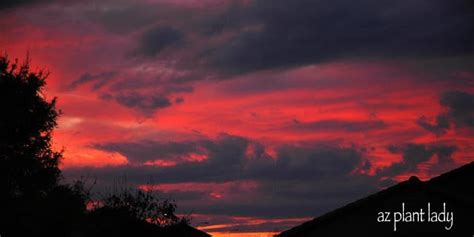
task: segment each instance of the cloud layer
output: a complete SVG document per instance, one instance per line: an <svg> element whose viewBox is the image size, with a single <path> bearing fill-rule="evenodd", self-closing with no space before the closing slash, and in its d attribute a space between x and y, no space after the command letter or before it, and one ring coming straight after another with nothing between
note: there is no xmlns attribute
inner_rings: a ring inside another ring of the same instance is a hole
<svg viewBox="0 0 474 237"><path fill-rule="evenodd" d="M253 2L252 6L247 9L255 20L254 24L261 25L261 29L245 32L234 38L227 44L214 52L215 64L221 69L232 72L245 72L263 69L284 68L344 59L416 57L450 56L472 54L474 48L471 43L474 37L471 23L474 19L471 2L463 0L448 2L440 0L430 1L421 0L411 1L357 1L337 0L330 3L309 0L289 1L280 0L274 1L259 0Z"/></svg>
<svg viewBox="0 0 474 237"><path fill-rule="evenodd" d="M434 122L430 122L428 118L424 116L420 117L417 122L420 126L438 135L443 135L453 125L460 129L465 128L474 128L474 94L462 91L449 91L443 93L440 97L439 104L446 108L446 112L438 114Z"/></svg>

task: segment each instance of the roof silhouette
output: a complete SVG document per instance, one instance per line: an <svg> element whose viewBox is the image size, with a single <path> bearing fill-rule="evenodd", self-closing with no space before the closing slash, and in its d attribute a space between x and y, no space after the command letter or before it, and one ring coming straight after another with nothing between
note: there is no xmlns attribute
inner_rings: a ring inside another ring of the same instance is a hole
<svg viewBox="0 0 474 237"><path fill-rule="evenodd" d="M328 236L419 236L421 234L433 234L445 236L472 236L474 232L474 190L471 182L474 180L474 161L468 164L425 182L421 181L416 177L412 177L408 180L342 207L281 233L276 236L283 237ZM426 210L429 202L433 211L441 211L443 203L446 203L447 210L453 211L453 227L449 230L445 230L446 223L431 223L425 222L398 223L397 231L394 231L393 222L377 222L377 216L379 212L400 212L403 202L409 212L422 209Z"/></svg>

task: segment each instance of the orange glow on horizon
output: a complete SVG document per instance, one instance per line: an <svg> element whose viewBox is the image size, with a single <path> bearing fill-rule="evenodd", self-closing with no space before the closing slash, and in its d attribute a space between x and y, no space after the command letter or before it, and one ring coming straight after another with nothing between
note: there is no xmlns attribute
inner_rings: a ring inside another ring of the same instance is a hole
<svg viewBox="0 0 474 237"><path fill-rule="evenodd" d="M210 235L214 237L272 237L280 233L278 232L209 232Z"/></svg>

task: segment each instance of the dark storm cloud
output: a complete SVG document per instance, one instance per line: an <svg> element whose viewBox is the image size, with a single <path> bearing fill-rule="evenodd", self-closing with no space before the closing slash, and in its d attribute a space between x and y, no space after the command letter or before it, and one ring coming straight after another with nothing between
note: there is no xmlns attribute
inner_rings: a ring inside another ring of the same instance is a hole
<svg viewBox="0 0 474 237"><path fill-rule="evenodd" d="M220 13L214 16L205 19L200 22L197 26L199 33L203 34L207 36L212 36L231 31L236 31L240 30L247 25L251 24L255 22L255 15L248 11L248 8L247 8L241 4L239 4L235 0L227 9Z"/></svg>
<svg viewBox="0 0 474 237"><path fill-rule="evenodd" d="M176 46L182 44L184 40L184 34L180 31L176 29L169 27L162 27L160 26L147 31L142 35L139 41L139 46L137 50L136 49L136 54L140 56L151 57L155 57L166 48L172 46Z"/></svg>
<svg viewBox="0 0 474 237"><path fill-rule="evenodd" d="M457 150L457 147L448 145L440 144L431 145L421 144L408 143L403 145L392 145L387 148L390 153L402 155L402 161L395 163L388 167L382 169L378 171L377 175L382 176L394 176L405 173L410 172L414 172L418 170L418 165L424 162L429 161L435 154L437 157L437 164L430 168L434 169L433 170L452 166L454 162L452 158L452 154Z"/></svg>
<svg viewBox="0 0 474 237"><path fill-rule="evenodd" d="M104 4L109 4L111 7L106 7L94 9L85 14L92 20L100 23L106 29L111 32L116 33L122 34L132 32L143 28L151 24L156 21L157 13L162 8L157 8L154 6L144 5L136 3L131 2L111 3L104 2Z"/></svg>
<svg viewBox="0 0 474 237"><path fill-rule="evenodd" d="M114 101L123 106L134 109L141 112L145 115L150 116L157 110L172 106L174 104L181 104L185 101L181 94L194 92L194 87L193 86L176 83L171 79L173 76L159 74L143 75L139 74L131 74L120 77L97 77L87 74L79 79L81 80L73 82L73 85L88 83L92 81L96 82L92 86L92 90L97 90L107 85L100 97L101 99L109 101ZM152 93L149 89L153 89Z"/></svg>
<svg viewBox="0 0 474 237"><path fill-rule="evenodd" d="M204 198L208 196L208 193L207 193L203 191L176 191L178 190L169 191L153 190L153 193L159 197L163 199L169 199L183 201L194 200L198 200Z"/></svg>
<svg viewBox="0 0 474 237"><path fill-rule="evenodd" d="M99 144L94 146L96 149L113 152L117 152L121 154L127 158L129 162L136 163L142 163L147 161L160 160L172 160L191 153L195 153L199 152L199 144L192 142L175 142L161 143L150 141L140 141L142 142L131 143L123 142L117 143L113 143Z"/></svg>
<svg viewBox="0 0 474 237"><path fill-rule="evenodd" d="M47 0L3 0L1 1L0 2L0 10L9 9L15 8L16 7L39 3L47 2Z"/></svg>
<svg viewBox="0 0 474 237"><path fill-rule="evenodd" d="M470 128L474 127L474 94L466 92L458 91L449 91L451 92L446 92L441 95L439 103L444 107L445 107L447 111L438 115L437 116L435 122L430 122L429 119L424 116L420 117L417 122L420 126L430 131L439 136L444 134L451 126L453 123L457 128L470 127Z"/></svg>
<svg viewBox="0 0 474 237"><path fill-rule="evenodd" d="M208 158L204 162L183 163L173 167L164 168L136 167L129 167L130 170L119 168L118 172L134 173L137 175L147 174L155 177L162 182L203 182L210 181L223 182L238 179L243 179L240 175L246 160L245 154L249 141L243 138L229 135L222 135L218 140L203 140L192 143L187 142L183 143L166 144L156 143L152 148L146 149L153 153L147 157L151 157L158 153L162 153L167 156L178 156L184 154L183 150L191 151L193 152L202 146L206 151ZM144 158L128 156L127 158L132 161ZM129 147L125 146L115 150L122 152ZM154 150L159 149L167 147L164 151ZM110 173L115 171L106 171Z"/></svg>
<svg viewBox="0 0 474 237"><path fill-rule="evenodd" d="M301 122L297 120L294 120L293 125L288 128L295 130L312 132L317 131L334 131L357 132L366 132L372 130L382 129L388 127L384 122L379 120L363 121L355 121L333 120L325 120L310 122Z"/></svg>
<svg viewBox="0 0 474 237"><path fill-rule="evenodd" d="M110 89L115 90L123 90L138 89L151 88L149 87L157 88L161 88L168 93L188 93L193 92L194 88L192 86L180 84L173 81L166 81L164 76L158 75L157 74L157 78L145 78L141 77L135 78L130 78L125 80L121 80L113 83L110 87Z"/></svg>
<svg viewBox="0 0 474 237"><path fill-rule="evenodd" d="M152 115L156 110L161 109L168 107L172 105L171 101L165 96L158 94L142 94L135 92L123 92L115 95L109 94L103 94L99 97L104 100L113 100L122 105L126 107L134 109L139 111L146 115Z"/></svg>
<svg viewBox="0 0 474 237"><path fill-rule="evenodd" d="M109 81L118 75L119 74L115 71L106 71L108 72L103 72L95 74L87 73L86 73L82 75L76 80L72 82L68 85L68 89L73 90L82 85L85 84L93 82L92 89L95 90L99 89L103 86Z"/></svg>
<svg viewBox="0 0 474 237"><path fill-rule="evenodd" d="M216 140L203 140L195 142L169 143L163 143L147 141L140 143L116 143L97 145L96 148L108 151L119 152L128 158L130 162L147 161L154 159L169 159L191 153L205 154L207 159L200 162L185 162L173 167L157 168L155 174L161 182L187 182L191 181L200 182L219 182L250 179L263 180L307 180L336 175L346 175L362 163L361 153L354 148L345 148L321 146L317 145L313 147L283 146L278 148L276 159L271 158L265 151L263 145L241 137L223 134Z"/></svg>
<svg viewBox="0 0 474 237"><path fill-rule="evenodd" d="M440 99L440 104L448 109L447 117L453 120L456 125L462 127L466 126L469 127L474 127L474 94L469 93L460 91L450 91L452 92L447 92L442 95Z"/></svg>
<svg viewBox="0 0 474 237"><path fill-rule="evenodd" d="M419 126L437 135L438 136L440 136L446 133L450 126L450 122L448 118L443 114L441 114L436 117L436 121L433 123L425 116L421 116L416 122Z"/></svg>
<svg viewBox="0 0 474 237"><path fill-rule="evenodd" d="M284 146L277 149L277 158L275 162L275 167L269 170L261 169L255 172L256 174L264 176L271 180L317 180L317 179L347 175L362 163L362 155L356 148L342 148L321 146L307 147ZM278 172L275 170L281 170Z"/></svg>
<svg viewBox="0 0 474 237"><path fill-rule="evenodd" d="M92 22L97 23L109 32L120 35L124 35L142 31L156 25L167 26L175 25L177 23L183 21L192 14L196 14L196 12L191 9L184 7L180 7L179 4L170 4L170 2L164 1L138 1L116 0L104 0L100 1L83 0L80 4L88 1L90 7L84 10L84 17Z"/></svg>
<svg viewBox="0 0 474 237"><path fill-rule="evenodd" d="M127 107L134 108L145 111L154 110L171 106L171 103L168 98L164 97L160 95L155 95L147 96L141 95L137 93L131 93L129 94L121 94L115 97L115 98L118 103L123 105Z"/></svg>
<svg viewBox="0 0 474 237"><path fill-rule="evenodd" d="M227 72L235 73L248 72L263 69L284 68L349 58L383 58L406 57L430 57L464 55L472 54L474 50L474 14L472 1L456 0L452 1L436 0L393 1L389 0L376 1L368 0L357 1L339 0L328 2L324 1L302 0L291 1L281 0L256 0L248 10L256 20L251 24L263 26L261 30L244 31L225 45L214 49L210 54L215 66Z"/></svg>

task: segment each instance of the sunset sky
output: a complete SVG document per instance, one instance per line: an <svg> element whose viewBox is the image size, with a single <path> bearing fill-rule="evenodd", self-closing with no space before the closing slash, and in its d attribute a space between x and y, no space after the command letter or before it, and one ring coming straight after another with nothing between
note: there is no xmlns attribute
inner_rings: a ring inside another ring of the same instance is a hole
<svg viewBox="0 0 474 237"><path fill-rule="evenodd" d="M138 188L155 190L161 197L176 200L179 213L192 215L192 225L211 233L276 232L284 230L414 175L426 179L474 160L474 2L467 0L339 0L331 1L309 0L81 0L3 0L0 4L0 50L23 61L28 51L35 71L44 68L51 72L45 93L47 98L57 97L62 114L54 134L54 146L65 151L61 166L67 181L82 176L98 180L95 189L101 192L112 189L121 179Z"/></svg>

